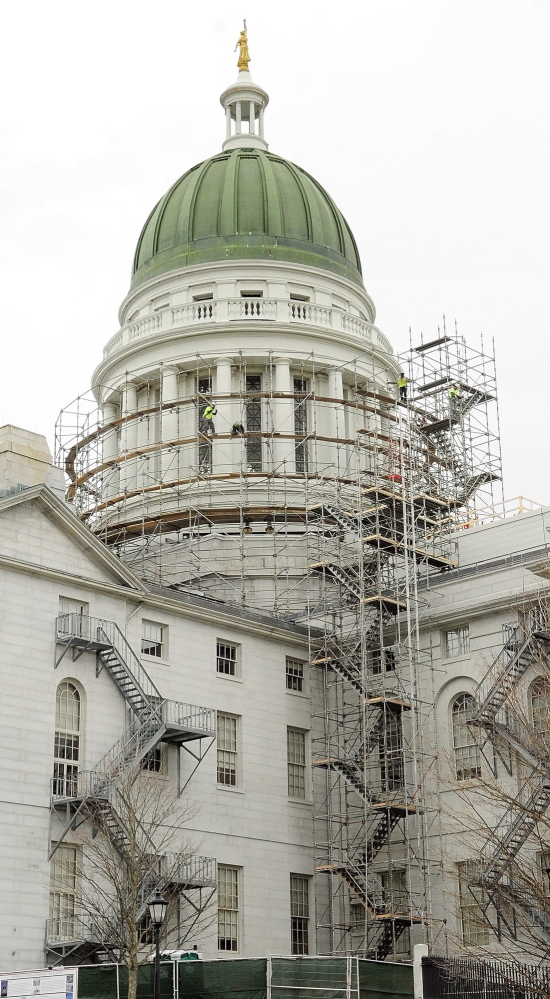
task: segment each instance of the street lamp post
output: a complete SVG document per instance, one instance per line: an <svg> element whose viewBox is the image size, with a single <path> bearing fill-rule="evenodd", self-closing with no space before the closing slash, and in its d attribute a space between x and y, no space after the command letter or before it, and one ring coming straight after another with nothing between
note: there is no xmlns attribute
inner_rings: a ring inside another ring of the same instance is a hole
<svg viewBox="0 0 550 999"><path fill-rule="evenodd" d="M168 906L167 900L163 898L157 890L154 897L147 903L151 922L154 928L155 940L155 956L154 979L154 999L160 999L160 956L159 941L160 931L163 924Z"/></svg>

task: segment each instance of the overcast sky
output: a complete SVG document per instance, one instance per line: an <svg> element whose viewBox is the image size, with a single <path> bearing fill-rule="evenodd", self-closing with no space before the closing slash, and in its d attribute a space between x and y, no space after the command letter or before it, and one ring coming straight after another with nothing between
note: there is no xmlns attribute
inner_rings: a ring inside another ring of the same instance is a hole
<svg viewBox="0 0 550 999"><path fill-rule="evenodd" d="M0 419L46 434L53 447L53 427L59 410L87 388L106 341L117 331L117 308L128 289L133 252L142 225L156 201L184 170L220 150L225 126L218 94L237 77L235 45L244 15L248 21L252 77L271 94L265 129L271 150L301 165L326 187L350 223L360 248L365 284L377 307L377 323L400 352L412 337L435 335L444 313L468 340L495 339L499 378L505 493L550 503L550 463L548 459L550 210L550 0L363 0L359 2L227 0L191 4L185 0L98 0L89 6L61 0L5 4L2 31L0 137L0 268L3 306Z"/></svg>

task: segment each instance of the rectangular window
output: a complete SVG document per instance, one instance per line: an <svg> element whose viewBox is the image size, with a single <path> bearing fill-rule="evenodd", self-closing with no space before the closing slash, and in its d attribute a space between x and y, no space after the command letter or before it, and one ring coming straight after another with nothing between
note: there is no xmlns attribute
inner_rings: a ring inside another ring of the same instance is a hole
<svg viewBox="0 0 550 999"><path fill-rule="evenodd" d="M77 853L77 847L62 842L57 848L51 860L50 869L49 917L48 936L50 940L65 940L74 938L76 930L75 924L77 881L78 876Z"/></svg>
<svg viewBox="0 0 550 999"><path fill-rule="evenodd" d="M303 692L304 688L304 662L288 657L286 659L286 689L298 692Z"/></svg>
<svg viewBox="0 0 550 999"><path fill-rule="evenodd" d="M245 428L248 435L246 442L246 456L248 471L262 471L262 441L261 436L262 424L261 375L246 375L246 381L245 420ZM258 393L257 397L248 394Z"/></svg>
<svg viewBox="0 0 550 999"><path fill-rule="evenodd" d="M237 717L218 712L217 721L217 784L228 786L237 786L237 765L238 761L237 746Z"/></svg>
<svg viewBox="0 0 550 999"><path fill-rule="evenodd" d="M87 615L89 611L89 604L80 600L59 596L59 615L70 614Z"/></svg>
<svg viewBox="0 0 550 999"><path fill-rule="evenodd" d="M379 737L379 757L381 772L381 790L386 793L402 788L404 784L404 762L402 728L402 709L387 704L386 708L384 725Z"/></svg>
<svg viewBox="0 0 550 999"><path fill-rule="evenodd" d="M212 401L211 397L212 391L212 380L209 376L208 378L199 378L197 381L197 418L198 448L198 462L200 474L210 474L212 471L212 442L209 438L212 421L209 422L203 415L205 409Z"/></svg>
<svg viewBox="0 0 550 999"><path fill-rule="evenodd" d="M160 658L166 658L167 632L168 629L164 626L154 622L143 620L142 625L142 631L141 650L142 654Z"/></svg>
<svg viewBox="0 0 550 999"><path fill-rule="evenodd" d="M450 630L445 633L445 658L453 658L468 655L470 651L469 632L469 627L465 626L459 628Z"/></svg>
<svg viewBox="0 0 550 999"><path fill-rule="evenodd" d="M238 662L237 655L237 646L217 640L217 654L216 665L217 673L224 675L236 677L237 673Z"/></svg>
<svg viewBox="0 0 550 999"><path fill-rule="evenodd" d="M301 798L306 798L306 735L304 731L288 727L287 734L288 772L288 793L290 797Z"/></svg>
<svg viewBox="0 0 550 999"><path fill-rule="evenodd" d="M366 921L366 914L365 907L360 903L350 903L350 916L351 932L355 934L359 934L363 935L365 933Z"/></svg>
<svg viewBox="0 0 550 999"><path fill-rule="evenodd" d="M146 771L156 773L161 773L163 770L164 757L163 756L163 749L160 745L148 751L142 758L140 765L142 771Z"/></svg>
<svg viewBox="0 0 550 999"><path fill-rule="evenodd" d="M309 927L309 877L291 874L290 879L291 938L291 955L307 955L309 951L308 931Z"/></svg>
<svg viewBox="0 0 550 999"><path fill-rule="evenodd" d="M238 948L239 913L239 869L219 865L218 870L218 950L237 952Z"/></svg>
<svg viewBox="0 0 550 999"><path fill-rule="evenodd" d="M408 915L410 911L410 904L407 889L406 871L393 869L388 871L380 872L379 877L383 889L384 907L386 912L390 912L395 915ZM410 953L410 928L396 921L393 925L393 932L392 953L404 955Z"/></svg>
<svg viewBox="0 0 550 999"><path fill-rule="evenodd" d="M296 473L305 474L308 469L308 457L307 444L304 438L307 436L307 404L306 400L307 390L307 382L303 379L294 378L294 421L295 443L295 453Z"/></svg>
<svg viewBox="0 0 550 999"><path fill-rule="evenodd" d="M461 917L463 943L467 946L486 946L489 942L489 926L484 914L484 909L488 899L482 888L470 885L470 881L475 877L477 866L474 861L463 861L458 864L460 913Z"/></svg>

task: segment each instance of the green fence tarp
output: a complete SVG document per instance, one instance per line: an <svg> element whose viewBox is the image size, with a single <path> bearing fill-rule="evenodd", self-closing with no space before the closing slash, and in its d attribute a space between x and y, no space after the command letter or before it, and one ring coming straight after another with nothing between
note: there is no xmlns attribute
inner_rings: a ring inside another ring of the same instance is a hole
<svg viewBox="0 0 550 999"><path fill-rule="evenodd" d="M360 994L361 999L387 999L388 995L395 999L407 999L414 996L413 975L413 966L363 960L359 959Z"/></svg>
<svg viewBox="0 0 550 999"><path fill-rule="evenodd" d="M229 961L216 961L208 962L192 961L180 962L178 966L180 999L266 999L266 959L237 959Z"/></svg>
<svg viewBox="0 0 550 999"><path fill-rule="evenodd" d="M233 960L166 962L161 963L161 999L174 999L173 970L178 969L179 999L266 999L267 960L263 959L231 959ZM344 999L346 984L346 958L318 958L272 958L272 999ZM359 959L360 999L413 999L413 972L411 966L370 961ZM114 965L95 965L79 967L78 999L127 999L127 973L125 968ZM151 963L139 968L138 983L138 999L152 999L154 968ZM356 989L355 970L352 977L352 990Z"/></svg>

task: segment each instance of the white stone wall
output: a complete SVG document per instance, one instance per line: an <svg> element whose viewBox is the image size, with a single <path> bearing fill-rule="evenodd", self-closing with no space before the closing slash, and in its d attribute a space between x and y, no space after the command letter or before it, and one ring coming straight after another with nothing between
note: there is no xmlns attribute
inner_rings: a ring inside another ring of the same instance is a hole
<svg viewBox="0 0 550 999"><path fill-rule="evenodd" d="M56 688L64 678L76 682L83 695L84 739L81 767L90 769L123 732L127 713L121 696L105 669L96 677L95 655L87 652L73 663L70 649L54 670L54 627L60 596L88 602L90 615L116 621L136 651L140 649L143 618L168 627L168 652L164 660L143 657L144 665L165 697L215 708L239 715L241 764L238 788L218 788L216 781L216 752L213 746L191 780L185 795L199 807L190 827L201 854L216 857L219 862L241 868L241 930L238 956L290 951L289 873L312 875L312 801L289 801L287 790L286 726L310 730L310 694L289 693L285 681L285 655L308 660L306 634L252 615L224 613L223 606L196 599L192 606L171 595L148 594L123 587L114 573L99 565L86 544L86 531L77 524L74 538L36 500L0 508L0 568L3 682L1 739L2 768L0 780L4 819L1 836L3 903L0 919L0 967L10 971L43 965L44 932L48 909L48 846L59 834L59 819L50 820L49 797L52 772ZM237 680L216 674L216 639L237 643L240 649L241 674ZM211 958L217 956L216 923L191 942ZM168 748L168 777L152 775L151 780L176 779L176 749ZM189 773L191 759L182 751L182 777Z"/></svg>

